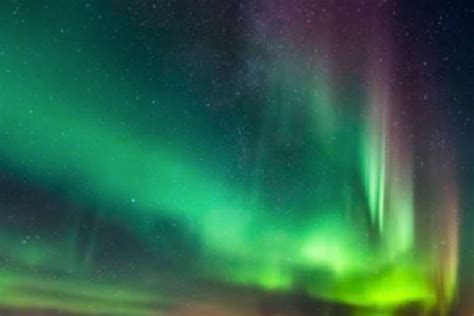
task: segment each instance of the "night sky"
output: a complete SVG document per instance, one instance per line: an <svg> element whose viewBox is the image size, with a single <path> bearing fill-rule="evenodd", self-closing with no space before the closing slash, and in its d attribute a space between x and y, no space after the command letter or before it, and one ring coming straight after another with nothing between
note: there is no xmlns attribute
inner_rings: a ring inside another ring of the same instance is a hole
<svg viewBox="0 0 474 316"><path fill-rule="evenodd" d="M175 0L1 0L0 9L0 315L249 316L447 316L474 315L474 140L474 5L471 1L353 0Z"/></svg>

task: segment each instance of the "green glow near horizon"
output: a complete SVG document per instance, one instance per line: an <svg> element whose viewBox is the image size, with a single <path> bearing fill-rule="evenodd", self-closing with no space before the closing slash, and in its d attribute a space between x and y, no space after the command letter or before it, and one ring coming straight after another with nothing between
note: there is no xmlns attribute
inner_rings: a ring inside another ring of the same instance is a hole
<svg viewBox="0 0 474 316"><path fill-rule="evenodd" d="M100 284L104 282L91 282L62 277L57 279L16 272L1 272L0 277L0 306L12 308L20 308L59 309L66 312L80 313L96 315L101 313L132 316L137 315L148 315L162 303L172 303L169 298L164 299L159 297L156 292L144 292L137 289L115 284Z"/></svg>

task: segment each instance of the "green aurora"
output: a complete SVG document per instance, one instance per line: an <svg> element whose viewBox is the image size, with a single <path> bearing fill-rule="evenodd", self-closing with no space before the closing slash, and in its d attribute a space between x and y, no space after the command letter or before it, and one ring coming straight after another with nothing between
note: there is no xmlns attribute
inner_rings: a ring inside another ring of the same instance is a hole
<svg viewBox="0 0 474 316"><path fill-rule="evenodd" d="M391 128L402 116L397 111L394 93L386 80L349 81L340 83L328 74L325 60L316 61L309 67L294 55L293 46L265 60L259 93L225 87L220 91L234 105L225 110L206 100L206 81L193 83L193 88L183 93L182 87L189 80L178 55L167 62L168 54L177 54L179 41L156 29L157 79L149 83L140 77L140 61L146 53L118 46L133 42L141 27L131 24L113 39L107 41L126 18L125 7L115 18L100 1L71 1L66 9L61 1L1 3L0 92L0 161L2 169L60 199L62 205L81 205L64 210L79 224L82 216L96 216L98 222L115 221L155 258L163 255L156 231L157 223L168 219L197 247L192 255L183 255L187 280L276 293L290 293L297 289L316 299L353 306L353 315L395 315L400 307L415 303L421 311L444 313L455 295L457 272L457 226L442 222L446 206L457 216L455 175L447 170L448 181L434 176L425 196L415 189L413 146L407 133ZM77 253L81 224L51 228L51 233L40 233L34 223L26 232L3 221L0 232L0 252L3 259L0 272L0 307L56 310L95 315L146 315L186 300L171 293L149 260L136 258L136 276L127 268L128 254L100 262L100 232L91 231L85 253ZM432 219L436 225L444 226L450 239L426 233L428 226L417 232L418 211L432 206L439 207ZM48 211L33 205L18 205L5 201L0 207L5 214L17 208L40 213ZM265 48L250 36L244 50L249 59ZM429 249L419 246L424 242L436 244L442 241L444 246ZM386 74L391 71L389 64L375 67L377 72ZM426 196L439 194L436 201L426 201ZM88 205L95 205L99 212L88 211ZM349 90L341 97L341 85ZM443 195L445 182L451 191Z"/></svg>

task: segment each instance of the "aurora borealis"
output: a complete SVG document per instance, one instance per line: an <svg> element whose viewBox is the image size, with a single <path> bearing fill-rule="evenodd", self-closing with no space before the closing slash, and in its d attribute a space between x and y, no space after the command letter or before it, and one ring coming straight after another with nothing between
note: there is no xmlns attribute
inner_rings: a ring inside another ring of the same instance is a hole
<svg viewBox="0 0 474 316"><path fill-rule="evenodd" d="M474 170L472 115L474 44L472 40L474 7L460 4L403 1L235 0L227 1L91 0L6 0L0 2L0 300L0 315L222 315L446 316L474 314L474 271L472 193Z"/></svg>

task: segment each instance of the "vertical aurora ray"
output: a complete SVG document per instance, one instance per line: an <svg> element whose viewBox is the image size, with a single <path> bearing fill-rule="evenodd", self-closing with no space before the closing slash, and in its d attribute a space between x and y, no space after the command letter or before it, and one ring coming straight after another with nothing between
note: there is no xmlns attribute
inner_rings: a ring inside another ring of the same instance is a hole
<svg viewBox="0 0 474 316"><path fill-rule="evenodd" d="M388 78L389 71L388 66L378 65L375 69L371 85L366 126L365 130L362 136L363 147L361 151L362 155L362 168L366 195L371 221L381 237L383 246L389 257L394 258L400 254L406 254L414 245L414 223L415 219L413 174L411 146L407 142L407 134L400 130L405 124L396 112L400 106L395 103L397 99L394 92L389 90L390 82ZM390 59L386 55L385 60Z"/></svg>
<svg viewBox="0 0 474 316"><path fill-rule="evenodd" d="M384 100L375 96L371 106L373 110L368 114L367 130L362 138L364 142L364 148L362 152L363 159L364 183L367 196L369 210L372 223L376 225L381 233L384 228L385 201L386 169L387 150L386 141L387 136Z"/></svg>

